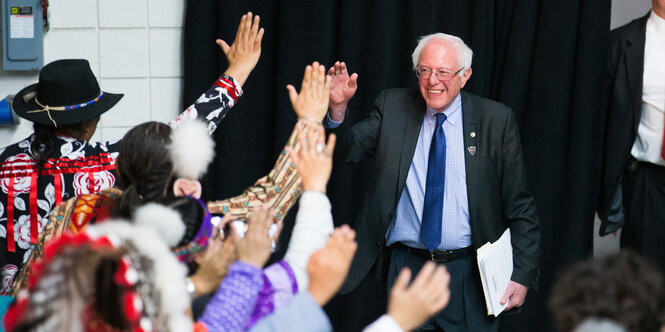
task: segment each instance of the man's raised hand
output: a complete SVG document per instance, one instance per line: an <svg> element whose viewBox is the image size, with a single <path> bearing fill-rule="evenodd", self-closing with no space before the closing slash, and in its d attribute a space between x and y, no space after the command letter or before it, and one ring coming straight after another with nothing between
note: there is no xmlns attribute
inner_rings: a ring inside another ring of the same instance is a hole
<svg viewBox="0 0 665 332"><path fill-rule="evenodd" d="M330 116L333 121L342 122L345 114L348 103L355 93L357 89L357 83L358 75L354 72L350 77L345 63L337 61L328 71L328 75L331 79L330 102Z"/></svg>

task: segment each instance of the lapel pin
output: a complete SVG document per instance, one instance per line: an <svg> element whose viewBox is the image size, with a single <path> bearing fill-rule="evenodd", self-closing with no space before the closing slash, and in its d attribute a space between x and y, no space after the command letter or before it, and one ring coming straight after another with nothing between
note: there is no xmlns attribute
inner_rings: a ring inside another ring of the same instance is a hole
<svg viewBox="0 0 665 332"><path fill-rule="evenodd" d="M475 155L476 150L476 146L469 146L468 149L469 153L473 156Z"/></svg>
<svg viewBox="0 0 665 332"><path fill-rule="evenodd" d="M476 135L476 133L475 132L471 132L470 135L470 137L474 138Z"/></svg>

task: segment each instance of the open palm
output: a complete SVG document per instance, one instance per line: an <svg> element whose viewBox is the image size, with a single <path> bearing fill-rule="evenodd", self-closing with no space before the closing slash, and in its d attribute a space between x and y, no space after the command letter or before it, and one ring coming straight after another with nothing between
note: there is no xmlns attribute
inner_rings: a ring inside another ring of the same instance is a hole
<svg viewBox="0 0 665 332"><path fill-rule="evenodd" d="M343 118L343 114L349 101L354 95L357 89L357 80L358 76L355 72L350 76L344 62L337 62L329 69L328 74L331 78L330 103L330 109L333 117L339 117Z"/></svg>

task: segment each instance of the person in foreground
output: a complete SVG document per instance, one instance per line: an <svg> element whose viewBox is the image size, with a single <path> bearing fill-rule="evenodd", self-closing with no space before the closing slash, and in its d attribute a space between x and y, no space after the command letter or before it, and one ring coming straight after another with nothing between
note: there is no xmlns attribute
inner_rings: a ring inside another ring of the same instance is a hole
<svg viewBox="0 0 665 332"><path fill-rule="evenodd" d="M288 305L262 320L249 331L254 332L323 331L332 331L332 327L325 313L321 307L337 292L346 276L353 255L347 256L351 246L335 238L336 230L326 247L313 255L308 266L313 287L298 294ZM362 332L393 332L410 331L417 327L445 307L449 299L449 291L448 287L449 275L442 266L436 267L434 263L428 262L423 268L410 286L408 285L411 274L409 269L404 269L401 273L391 292L387 313L365 328ZM344 235L352 238L353 231L344 225L339 231L352 235Z"/></svg>
<svg viewBox="0 0 665 332"><path fill-rule="evenodd" d="M568 332L595 331L590 328L594 325L598 327L615 325L615 330L630 332L657 332L665 327L665 279L657 267L631 250L625 251L598 259L591 258L576 264L563 273L557 280L552 291L549 304L559 331ZM596 331L611 331L608 327Z"/></svg>
<svg viewBox="0 0 665 332"><path fill-rule="evenodd" d="M1 295L10 295L13 280L30 255L31 250L37 242L51 210L65 201L74 197L98 192L116 185L116 163L120 141L102 142L89 142L93 135L101 115L115 105L124 95L101 91L87 60L77 59L68 59L51 62L40 71L39 82L20 90L12 102L16 114L34 123L35 132L29 137L19 142L0 149L0 254ZM174 128L179 126L184 120L196 118L206 121L208 133L212 133L242 95L242 86L259 60L263 30L259 28L259 17L248 13L241 18L235 41L231 46L220 40L218 42L229 62L229 67L191 106L168 124Z"/></svg>
<svg viewBox="0 0 665 332"><path fill-rule="evenodd" d="M445 265L451 276L451 301L444 310L421 327L420 331L497 331L499 319L487 315L475 255L475 250L487 242L494 242L510 227L513 250L513 273L501 301L508 304L506 310L523 305L528 288L536 285L538 271L540 229L534 199L527 189L519 132L512 110L504 105L461 90L471 77L472 50L460 39L446 34L438 33L422 37L413 53L413 68L418 78L419 89L389 89L382 92L365 119L353 125L345 120L348 103L357 89L357 74L349 75L344 63L337 63L328 72L332 78L331 99L326 126L339 136L335 157L353 163L372 159L364 205L355 224L359 248L342 292L349 292L359 284L377 262L390 261L387 269L377 266L380 275L387 275L389 287L393 286L401 268L408 267L417 272L428 260Z"/></svg>
<svg viewBox="0 0 665 332"><path fill-rule="evenodd" d="M250 331L254 332L283 331L332 331L332 327L322 308L338 291L347 275L356 247L354 231L345 225L335 230L325 247L312 255L307 265L310 283L307 290L302 290L284 307L257 323ZM423 267L419 274L410 285L411 273L407 267L402 270L392 289L387 313L366 328L365 332L392 331L411 331L447 305L449 298L449 275L443 266L437 266L430 262ZM319 153L317 147L322 141L310 136L300 135L300 149L286 148L307 187L325 192L326 185L332 168L332 153L335 143L335 136L333 133L324 149Z"/></svg>

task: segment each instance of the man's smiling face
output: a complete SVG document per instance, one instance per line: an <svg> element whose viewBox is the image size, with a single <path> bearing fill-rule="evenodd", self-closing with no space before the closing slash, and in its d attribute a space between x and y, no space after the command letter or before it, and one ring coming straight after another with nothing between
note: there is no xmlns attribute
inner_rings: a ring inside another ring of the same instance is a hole
<svg viewBox="0 0 665 332"><path fill-rule="evenodd" d="M420 54L419 63L419 68L428 68L433 71L429 78L419 77L419 85L420 91L428 106L438 110L445 110L454 100L471 75L471 68L464 68L462 77L456 75L447 81L438 80L436 73L438 71L446 71L454 73L461 69L458 61L456 49L447 41L440 39L433 39L427 43Z"/></svg>

